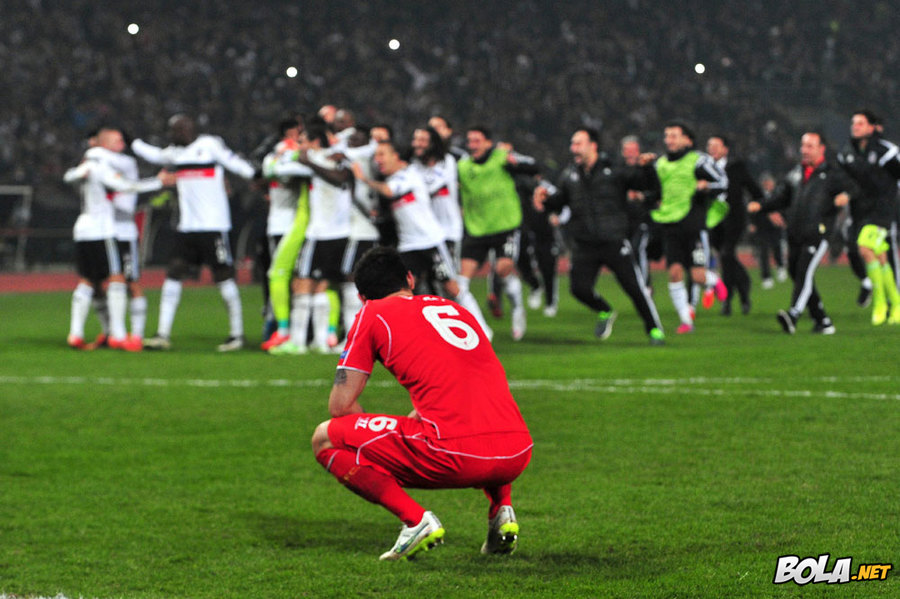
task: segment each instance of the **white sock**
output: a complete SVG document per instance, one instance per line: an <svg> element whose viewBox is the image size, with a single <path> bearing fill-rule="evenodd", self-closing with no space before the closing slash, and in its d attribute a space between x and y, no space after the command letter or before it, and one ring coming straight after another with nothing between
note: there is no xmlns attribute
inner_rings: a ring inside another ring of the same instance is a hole
<svg viewBox="0 0 900 599"><path fill-rule="evenodd" d="M706 269L705 284L707 288L711 288L715 286L718 282L720 278L714 270Z"/></svg>
<svg viewBox="0 0 900 599"><path fill-rule="evenodd" d="M470 279L461 275L457 275L456 280L459 290L459 297L470 291Z"/></svg>
<svg viewBox="0 0 900 599"><path fill-rule="evenodd" d="M345 332L349 333L357 313L362 307L362 302L358 294L358 290L353 282L347 282L342 284L341 288L342 292L342 315Z"/></svg>
<svg viewBox="0 0 900 599"><path fill-rule="evenodd" d="M311 305L312 309L313 337L313 343L314 347L321 348L327 347L327 342L330 312L330 303L327 293L313 293Z"/></svg>
<svg viewBox="0 0 900 599"><path fill-rule="evenodd" d="M513 274L508 274L502 281L505 293L510 300L514 310L523 306L522 289L521 281L517 275Z"/></svg>
<svg viewBox="0 0 900 599"><path fill-rule="evenodd" d="M123 282L110 282L107 291L107 298L109 309L110 331L110 338L118 340L124 340L127 335L127 331L125 323L127 304L127 285Z"/></svg>
<svg viewBox="0 0 900 599"><path fill-rule="evenodd" d="M290 316L290 332L291 342L300 347L304 347L307 345L308 329L311 307L311 295L307 294L299 294L293 296L291 301L292 305Z"/></svg>
<svg viewBox="0 0 900 599"><path fill-rule="evenodd" d="M467 285L463 292L463 286L459 284L460 292L454 300L471 313L475 318L487 336L491 338L492 334L491 329L485 319L478 303L473 294L469 290Z"/></svg>
<svg viewBox="0 0 900 599"><path fill-rule="evenodd" d="M688 299L690 305L696 307L700 299L702 294L701 285L692 281L691 286L690 295Z"/></svg>
<svg viewBox="0 0 900 599"><path fill-rule="evenodd" d="M690 312L690 304L684 280L678 282L669 282L669 291L672 302L680 319L683 324L694 324Z"/></svg>
<svg viewBox="0 0 900 599"><path fill-rule="evenodd" d="M96 315L100 323L102 333L108 335L110 328L110 321L107 297L104 295L99 297L94 296L90 304L92 304ZM94 293L92 287L92 295Z"/></svg>
<svg viewBox="0 0 900 599"><path fill-rule="evenodd" d="M139 338L143 338L145 332L148 303L146 297L140 296L131 298L129 305L132 335Z"/></svg>
<svg viewBox="0 0 900 599"><path fill-rule="evenodd" d="M70 329L69 334L70 336L83 339L86 319L90 310L94 291L93 287L83 283L79 283L73 292L71 304Z"/></svg>
<svg viewBox="0 0 900 599"><path fill-rule="evenodd" d="M173 279L166 279L162 287L160 304L158 330L159 335L166 338L170 338L173 323L180 299L182 291L182 283Z"/></svg>
<svg viewBox="0 0 900 599"><path fill-rule="evenodd" d="M230 278L218 283L218 288L227 308L229 319L229 331L230 337L243 337L243 328L242 305L238 288L234 279Z"/></svg>

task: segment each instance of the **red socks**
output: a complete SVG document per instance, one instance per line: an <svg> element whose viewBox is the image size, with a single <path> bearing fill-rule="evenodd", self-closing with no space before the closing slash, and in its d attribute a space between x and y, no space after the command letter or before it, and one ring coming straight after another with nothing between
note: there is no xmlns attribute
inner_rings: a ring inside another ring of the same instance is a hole
<svg viewBox="0 0 900 599"><path fill-rule="evenodd" d="M414 526L421 521L425 510L407 494L393 478L370 467L356 464L356 456L352 451L330 448L316 454L316 460L332 474L339 482L358 495L371 502L383 506L395 515L408 526Z"/></svg>
<svg viewBox="0 0 900 599"><path fill-rule="evenodd" d="M488 517L490 519L494 518L502 505L512 506L511 495L511 484L508 483L497 487L482 489L490 501L490 507Z"/></svg>

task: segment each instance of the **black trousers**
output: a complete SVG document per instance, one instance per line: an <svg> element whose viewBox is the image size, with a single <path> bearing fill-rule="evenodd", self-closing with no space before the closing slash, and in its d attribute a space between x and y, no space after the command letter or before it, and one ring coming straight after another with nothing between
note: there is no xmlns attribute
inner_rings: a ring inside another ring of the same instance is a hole
<svg viewBox="0 0 900 599"><path fill-rule="evenodd" d="M828 242L823 239L818 241L806 242L796 242L789 239L788 264L788 270L794 284L792 292L790 312L796 321L808 307L810 315L816 322L820 322L828 318L814 281L815 272L822 260L828 253Z"/></svg>
<svg viewBox="0 0 900 599"><path fill-rule="evenodd" d="M570 280L571 293L579 301L596 312L607 312L612 310L612 306L595 290L597 280L603 265L612 271L620 285L629 297L644 323L646 333L655 328L662 328L654 302L647 292L629 240L624 239L619 241L595 243L574 242Z"/></svg>

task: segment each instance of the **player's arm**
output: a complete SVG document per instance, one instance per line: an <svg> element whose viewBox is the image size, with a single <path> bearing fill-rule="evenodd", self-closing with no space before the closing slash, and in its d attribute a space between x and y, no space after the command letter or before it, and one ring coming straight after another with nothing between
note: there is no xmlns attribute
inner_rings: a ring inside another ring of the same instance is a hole
<svg viewBox="0 0 900 599"><path fill-rule="evenodd" d="M723 169L719 168L713 160L707 155L701 153L701 158L697 163L694 174L697 180L697 189L700 191L706 191L715 194L722 193L728 190L728 178Z"/></svg>
<svg viewBox="0 0 900 599"><path fill-rule="evenodd" d="M141 139L136 139L131 143L131 148L135 155L148 162L155 164L167 164L171 162L170 154L167 150L145 142Z"/></svg>
<svg viewBox="0 0 900 599"><path fill-rule="evenodd" d="M353 178L353 174L345 167L329 168L316 163L311 159L306 151L300 151L297 158L299 163L308 167L318 176L333 186L340 187L350 182Z"/></svg>
<svg viewBox="0 0 900 599"><path fill-rule="evenodd" d="M336 372L332 389L329 398L329 413L334 418L346 415L365 412L358 400L369 378L368 374L357 370L339 367Z"/></svg>
<svg viewBox="0 0 900 599"><path fill-rule="evenodd" d="M376 191L379 195L389 198L393 197L394 193L386 182L376 181L368 178L359 163L352 163L352 174L357 180L365 184Z"/></svg>
<svg viewBox="0 0 900 599"><path fill-rule="evenodd" d="M105 187L117 192L132 193L142 193L159 190L172 175L162 171L155 177L138 180L131 180L124 177L107 164L99 162L93 166L93 171Z"/></svg>
<svg viewBox="0 0 900 599"><path fill-rule="evenodd" d="M229 148L220 139L215 138L216 142L211 147L215 160L230 172L248 180L253 179L256 173L256 168Z"/></svg>
<svg viewBox="0 0 900 599"><path fill-rule="evenodd" d="M68 169L64 174L63 181L70 184L79 183L85 179L86 179L90 171L91 162L87 160L77 166Z"/></svg>
<svg viewBox="0 0 900 599"><path fill-rule="evenodd" d="M506 170L511 174L537 175L540 174L540 167L537 162L533 157L518 153L514 151L510 150L507 155L507 162L505 166Z"/></svg>

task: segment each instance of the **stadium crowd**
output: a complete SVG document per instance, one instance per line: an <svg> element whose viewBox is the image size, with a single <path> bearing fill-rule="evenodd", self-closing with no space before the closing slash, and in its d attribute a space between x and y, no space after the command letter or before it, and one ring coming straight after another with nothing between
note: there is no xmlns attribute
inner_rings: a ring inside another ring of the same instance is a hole
<svg viewBox="0 0 900 599"><path fill-rule="evenodd" d="M215 129L233 148L249 153L284 111L332 102L352 108L364 122L390 122L399 132L440 112L459 125L484 121L524 151L548 163L568 141L562 133L577 125L601 126L605 146L634 131L657 132L665 119L679 116L732 135L755 170L779 170L797 158L796 143L804 119L813 123L864 105L886 113L886 100L897 96L900 16L886 0L861 6L840 2L816 2L814 11L801 11L796 4L759 0L737 3L671 5L640 0L560 3L532 0L515 3L426 3L356 2L300 3L283 1L260 4L225 2L191 5L168 1L145 3L126 1L101 10L91 1L20 0L4 4L0 28L0 56L5 100L0 106L0 182L37 185L39 201L63 203L72 197L58 183L65 169L79 158L86 133L104 122L115 122L134 135L155 131L174 112L197 114L200 126ZM125 30L132 21L142 27L135 36ZM296 79L284 75L289 65L299 69ZM386 47L392 37L401 42L397 52ZM697 62L707 67L702 75L693 72Z"/></svg>

